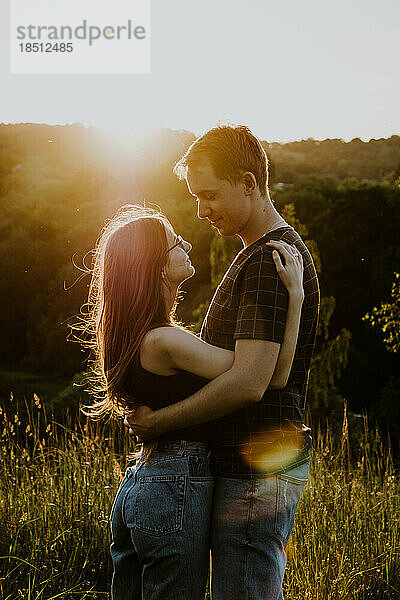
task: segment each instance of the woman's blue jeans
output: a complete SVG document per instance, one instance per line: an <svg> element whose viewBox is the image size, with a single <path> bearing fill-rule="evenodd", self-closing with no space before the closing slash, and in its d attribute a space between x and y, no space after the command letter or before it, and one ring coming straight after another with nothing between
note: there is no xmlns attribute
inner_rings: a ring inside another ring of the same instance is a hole
<svg viewBox="0 0 400 600"><path fill-rule="evenodd" d="M135 467L128 468L114 500L111 516L112 539L111 552L113 563L112 600L204 600L207 582L210 552L209 548L210 526L214 481L211 471L209 446L201 442L182 441L162 441L146 462L139 460Z"/></svg>

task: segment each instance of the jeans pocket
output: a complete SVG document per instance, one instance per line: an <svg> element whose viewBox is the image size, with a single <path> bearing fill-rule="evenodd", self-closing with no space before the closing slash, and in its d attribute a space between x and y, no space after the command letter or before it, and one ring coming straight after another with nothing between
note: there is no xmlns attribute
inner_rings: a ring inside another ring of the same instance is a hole
<svg viewBox="0 0 400 600"><path fill-rule="evenodd" d="M183 516L185 500L186 486L187 475L165 475L161 476L144 476L140 478L138 492L136 496L134 512L135 518L134 525L136 530L145 533L158 536L175 533L181 530L183 525Z"/></svg>
<svg viewBox="0 0 400 600"><path fill-rule="evenodd" d="M211 463L209 458L204 456L195 455L191 455L189 458L189 475L191 479L201 480L206 479L212 480L214 477L211 468Z"/></svg>
<svg viewBox="0 0 400 600"><path fill-rule="evenodd" d="M274 528L275 534L286 547L288 541L294 525L295 515L297 506L307 481L309 464L308 462L287 472L277 476L277 493L276 502L275 521Z"/></svg>

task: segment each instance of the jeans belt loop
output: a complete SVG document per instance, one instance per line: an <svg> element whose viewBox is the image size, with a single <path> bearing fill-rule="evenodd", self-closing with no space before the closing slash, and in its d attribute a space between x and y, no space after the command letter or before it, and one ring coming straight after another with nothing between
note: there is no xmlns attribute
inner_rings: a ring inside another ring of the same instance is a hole
<svg viewBox="0 0 400 600"><path fill-rule="evenodd" d="M180 454L182 457L186 449L187 445L186 440L181 439L180 442Z"/></svg>

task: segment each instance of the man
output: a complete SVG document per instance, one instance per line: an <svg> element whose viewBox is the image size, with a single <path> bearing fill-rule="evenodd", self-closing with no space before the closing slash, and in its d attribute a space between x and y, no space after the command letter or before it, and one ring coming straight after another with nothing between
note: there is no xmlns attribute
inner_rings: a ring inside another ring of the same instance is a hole
<svg viewBox="0 0 400 600"><path fill-rule="evenodd" d="M143 440L189 425L213 420L213 444L217 471L212 530L212 584L214 600L278 600L282 598L282 584L286 563L285 548L293 526L296 507L307 479L311 444L310 429L303 425L305 398L310 364L315 341L319 306L318 280L310 253L295 230L284 221L272 204L268 191L268 164L266 155L260 143L247 127L219 126L210 130L194 142L175 167L176 175L185 179L190 193L197 199L199 219L207 218L222 236L239 235L244 246L226 272L213 297L200 334L206 342L235 351L233 368L212 381L191 397L153 413L146 408L139 408L129 419L132 429ZM267 390L274 371L284 334L288 302L288 294L277 273L268 241L278 240L296 247L303 257L305 297L293 366L286 387L280 390Z"/></svg>

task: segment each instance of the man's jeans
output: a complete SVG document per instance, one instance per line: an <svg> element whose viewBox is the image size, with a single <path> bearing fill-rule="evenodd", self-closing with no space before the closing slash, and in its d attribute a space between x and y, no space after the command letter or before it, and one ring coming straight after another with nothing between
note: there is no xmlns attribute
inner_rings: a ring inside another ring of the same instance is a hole
<svg viewBox="0 0 400 600"><path fill-rule="evenodd" d="M139 460L136 466L128 469L116 495L111 514L112 539L111 552L114 568L112 584L112 600L204 600L208 574L210 552L209 547L210 524L214 481L210 467L210 451L205 443L184 441L162 442L161 447L154 450L147 462Z"/></svg>
<svg viewBox="0 0 400 600"><path fill-rule="evenodd" d="M280 475L257 479L234 479L220 477L216 479L212 523L211 541L212 551L212 600L283 600L282 583L286 565L286 557L285 548L293 528L296 508L307 480L309 467L309 461Z"/></svg>

